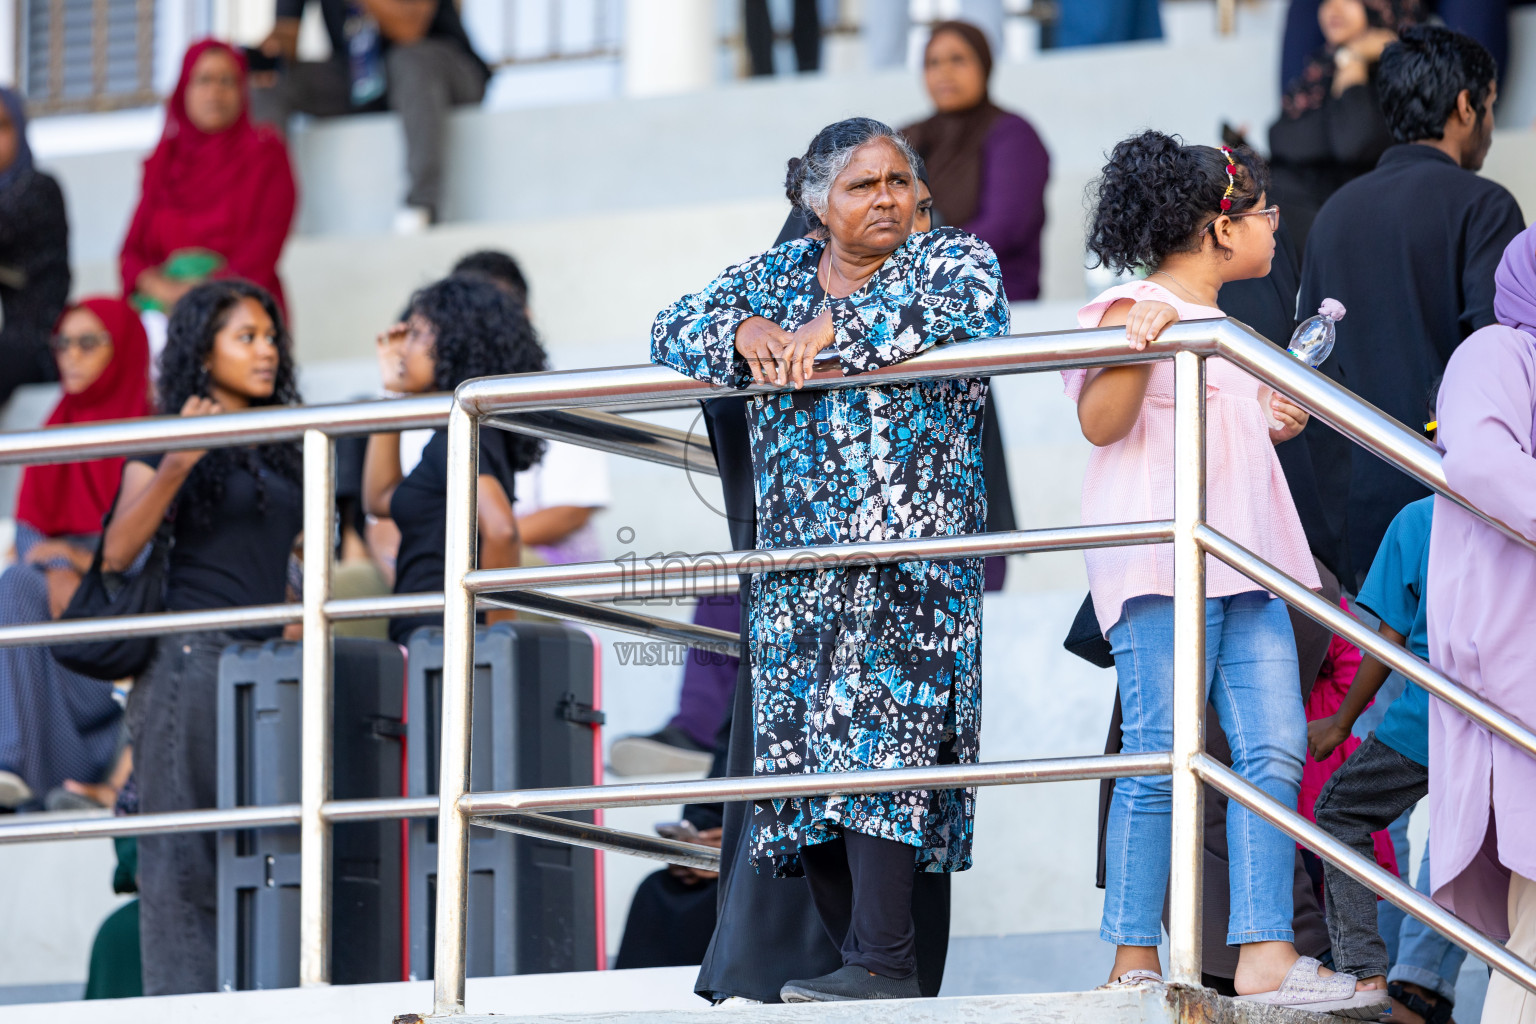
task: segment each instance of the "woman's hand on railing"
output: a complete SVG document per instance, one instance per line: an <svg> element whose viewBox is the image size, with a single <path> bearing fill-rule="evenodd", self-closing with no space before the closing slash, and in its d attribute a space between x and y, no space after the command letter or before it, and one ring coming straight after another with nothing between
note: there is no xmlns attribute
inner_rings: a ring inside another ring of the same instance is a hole
<svg viewBox="0 0 1536 1024"><path fill-rule="evenodd" d="M791 336L793 346L787 355L791 382L797 390L812 377L816 355L835 341L835 333L829 313L824 310L809 322L797 329Z"/></svg>
<svg viewBox="0 0 1536 1024"><path fill-rule="evenodd" d="M761 316L753 316L738 325L735 337L735 348L746 361L756 384L784 386L788 378L786 361L794 343L794 337L775 323Z"/></svg>
<svg viewBox="0 0 1536 1024"><path fill-rule="evenodd" d="M1269 435L1273 444L1278 444L1292 439L1299 435L1305 427L1309 419L1309 415L1305 410L1276 393L1272 393L1269 403L1270 412L1274 421L1282 423L1282 427L1269 429Z"/></svg>

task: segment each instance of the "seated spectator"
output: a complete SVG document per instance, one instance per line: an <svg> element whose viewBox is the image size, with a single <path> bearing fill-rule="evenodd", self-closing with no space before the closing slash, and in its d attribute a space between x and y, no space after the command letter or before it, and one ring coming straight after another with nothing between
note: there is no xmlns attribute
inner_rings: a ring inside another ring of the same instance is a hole
<svg viewBox="0 0 1536 1024"><path fill-rule="evenodd" d="M1034 300L1040 296L1041 236L1045 221L1045 190L1049 175L1049 155L1035 130L1026 120L993 104L987 90L993 64L992 51L984 32L964 21L947 21L935 26L924 53L924 81L937 113L902 130L925 164L936 212L944 224L956 226L985 240L997 255L1007 296L1012 301Z"/></svg>
<svg viewBox="0 0 1536 1024"><path fill-rule="evenodd" d="M285 130L289 116L296 112L324 118L386 108L399 114L404 130L409 189L394 226L400 234L416 233L436 221L440 213L446 126L451 107L481 102L492 72L473 49L453 0L318 0L331 47L330 59L320 62L299 61L297 55L300 20L309 0L276 0L277 21L260 51L280 60L275 82L256 90L257 119Z"/></svg>
<svg viewBox="0 0 1536 1024"><path fill-rule="evenodd" d="M403 331L391 329L379 338L379 359L384 388L399 395L450 390L471 377L545 370L545 355L519 305L490 282L451 276L417 292L411 299ZM402 468L399 432L371 435L364 464L364 508L370 515L390 517L400 532L393 592L402 594L442 590L444 574L444 549L447 515L447 435L443 429L436 430L409 475ZM491 428L482 431L478 488L479 566L487 568L519 565L519 541L512 503L516 474L536 461L543 443L525 435ZM390 624L390 638L404 644L418 627L441 625L441 615L397 617ZM486 616L492 622L512 617L510 613L497 611Z"/></svg>
<svg viewBox="0 0 1536 1024"><path fill-rule="evenodd" d="M168 521L174 542L166 565L165 606L169 612L283 603L287 597L289 559L302 524L301 454L297 443L285 443L131 456L126 463L115 512L102 540L103 569L118 572L127 569ZM161 414L190 417L299 403L291 345L274 297L247 281L222 279L197 286L178 302L170 318L158 385ZM173 633L159 637L151 661L137 677L127 707L139 808L145 814L216 807L217 671L222 651L231 642L272 640L279 630L260 629ZM180 833L139 838L139 878L144 994L151 995L212 991L216 986L216 859L213 833Z"/></svg>
<svg viewBox="0 0 1536 1024"><path fill-rule="evenodd" d="M109 684L64 669L44 646L0 647L0 809L40 802L68 779L90 784L102 781L116 763L121 740L121 711ZM104 516L115 500L124 459L107 458L86 462L29 466L23 473L16 513L16 563L0 576L0 625L20 625L57 619L90 566ZM49 426L140 417L150 414L147 340L135 312L121 300L95 297L74 306L63 318L53 344L64 395L46 422Z"/></svg>
<svg viewBox="0 0 1536 1024"><path fill-rule="evenodd" d="M210 279L243 278L269 292L283 309L283 292L276 268L293 221L297 194L285 144L272 131L253 125L247 111L246 70L243 56L220 41L202 40L188 48L175 91L167 103L165 128L159 144L145 163L141 197L125 238L120 259L123 291L140 310L167 314L195 285ZM151 346L156 352L163 343L151 318Z"/></svg>
<svg viewBox="0 0 1536 1024"><path fill-rule="evenodd" d="M1429 707L1429 788L1434 899L1474 927L1506 942L1508 952L1530 963L1536 953L1536 760L1436 698ZM1442 467L1450 488L1530 542L1536 542L1536 268L1536 232L1526 230L1509 243L1497 272L1494 310L1498 322L1473 334L1450 357L1439 394L1437 439L1445 453ZM1536 554L1446 498L1435 497L1429 549L1427 617L1430 663L1473 695L1528 726L1536 725L1536 647L1531 644L1532 607L1536 605ZM1489 985L1482 1018L1484 1024L1536 1024L1536 1000L1519 984L1495 971Z"/></svg>
<svg viewBox="0 0 1536 1024"><path fill-rule="evenodd" d="M55 179L35 169L27 138L25 108L20 94L0 87L0 407L6 403L17 386L55 380L56 367L47 341L64 307L69 292L68 231L63 196Z"/></svg>
<svg viewBox="0 0 1536 1024"><path fill-rule="evenodd" d="M1284 90L1281 118L1269 128L1273 199L1283 210L1297 248L1304 249L1308 233L1322 203L1346 182L1372 169L1394 140L1381 108L1376 80L1379 60L1385 47L1396 40L1397 30L1415 22L1416 0L1327 0L1316 12L1326 43L1310 56L1305 68Z"/></svg>

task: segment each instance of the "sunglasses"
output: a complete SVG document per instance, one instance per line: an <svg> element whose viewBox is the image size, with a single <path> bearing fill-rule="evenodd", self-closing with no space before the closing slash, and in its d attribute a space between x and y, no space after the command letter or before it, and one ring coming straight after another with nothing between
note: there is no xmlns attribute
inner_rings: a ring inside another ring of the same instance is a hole
<svg viewBox="0 0 1536 1024"><path fill-rule="evenodd" d="M71 347L76 347L84 354L89 354L103 346L112 344L110 336L104 333L89 333L76 336L56 335L50 339L50 347L55 354L64 354Z"/></svg>

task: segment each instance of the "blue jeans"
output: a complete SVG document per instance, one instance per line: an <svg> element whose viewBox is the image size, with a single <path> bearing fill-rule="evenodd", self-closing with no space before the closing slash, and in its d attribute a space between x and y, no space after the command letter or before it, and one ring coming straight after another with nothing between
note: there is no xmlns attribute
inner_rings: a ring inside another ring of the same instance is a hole
<svg viewBox="0 0 1536 1024"><path fill-rule="evenodd" d="M1235 772L1287 807L1296 807L1307 733L1294 638L1285 604L1259 591L1206 601L1207 687L1231 747ZM1161 917L1170 867L1171 821L1171 778L1165 776L1118 779L1107 824L1107 885L1100 937L1116 945L1157 946L1161 935ZM1151 595L1130 599L1108 635L1115 657L1123 713L1124 753L1168 751L1172 746L1173 603L1170 597ZM1235 945L1263 941L1292 941L1294 842L1233 800L1227 814L1231 900L1227 943Z"/></svg>
<svg viewBox="0 0 1536 1024"><path fill-rule="evenodd" d="M1400 981L1415 984L1434 993L1445 1001L1454 1002L1458 977L1467 953L1442 935L1414 917L1405 915L1401 927L1397 961L1388 976L1389 981ZM1430 894L1430 859L1427 841L1415 888L1426 896Z"/></svg>

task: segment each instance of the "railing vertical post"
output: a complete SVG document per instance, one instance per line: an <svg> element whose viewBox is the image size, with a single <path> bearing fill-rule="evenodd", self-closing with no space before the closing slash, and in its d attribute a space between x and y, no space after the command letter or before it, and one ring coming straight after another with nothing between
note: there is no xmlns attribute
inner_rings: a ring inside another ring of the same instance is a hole
<svg viewBox="0 0 1536 1024"><path fill-rule="evenodd" d="M1205 556L1195 532L1206 516L1206 369L1202 355L1184 350L1175 355L1174 600L1174 648L1172 774L1172 849L1169 900L1170 924L1170 983L1201 985L1203 824L1203 789L1191 760L1205 749L1203 731L1206 696Z"/></svg>
<svg viewBox="0 0 1536 1024"><path fill-rule="evenodd" d="M334 441L322 430L306 430L303 441L303 620L301 718L300 984L305 986L329 984L332 928L332 831L321 810L331 797L333 772L333 649L331 624L324 608L330 597L335 503Z"/></svg>
<svg viewBox="0 0 1536 1024"><path fill-rule="evenodd" d="M450 413L447 435L447 532L445 542L445 593L440 758L436 931L434 963L434 1015L451 1015L464 1013L468 834L469 824L458 803L469 788L474 630L474 597L465 588L463 578L476 567L477 533L478 420L456 401Z"/></svg>

